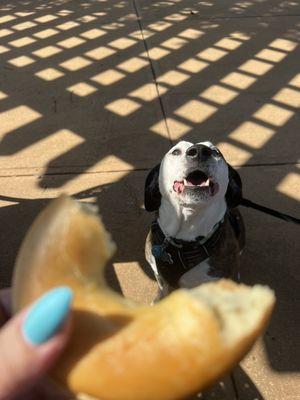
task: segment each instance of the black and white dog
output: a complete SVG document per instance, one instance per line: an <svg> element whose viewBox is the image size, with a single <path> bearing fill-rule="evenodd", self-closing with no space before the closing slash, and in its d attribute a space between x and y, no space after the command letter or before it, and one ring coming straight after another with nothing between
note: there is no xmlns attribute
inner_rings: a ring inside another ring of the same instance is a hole
<svg viewBox="0 0 300 400"><path fill-rule="evenodd" d="M242 196L242 185L239 175L226 161L218 149L210 142L193 143L182 141L173 147L163 158L160 164L153 168L147 177L145 185L145 210L156 212L156 218L147 237L145 250L146 258L152 269L159 285L159 297L165 296L171 291L179 287L193 287L208 281L225 277L237 280L239 272L239 256L245 242L245 232L243 222L237 207Z"/></svg>

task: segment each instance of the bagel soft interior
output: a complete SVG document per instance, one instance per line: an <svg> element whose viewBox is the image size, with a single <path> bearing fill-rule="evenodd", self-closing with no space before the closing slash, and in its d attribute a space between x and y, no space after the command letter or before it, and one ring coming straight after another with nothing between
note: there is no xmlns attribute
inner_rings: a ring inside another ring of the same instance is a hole
<svg viewBox="0 0 300 400"><path fill-rule="evenodd" d="M107 286L103 276L103 267L116 249L104 228L95 208L78 202L66 196L62 196L52 202L37 218L24 240L17 258L13 282L13 302L15 311L30 303L47 290L58 285L69 285L75 293L73 306L74 328L70 342L52 374L56 381L81 398L108 400L168 400L181 399L208 386L233 367L246 353L265 327L275 301L273 293L269 288L257 285L252 288L225 280L206 284L191 290L177 290L153 307L140 306L114 292Z"/></svg>

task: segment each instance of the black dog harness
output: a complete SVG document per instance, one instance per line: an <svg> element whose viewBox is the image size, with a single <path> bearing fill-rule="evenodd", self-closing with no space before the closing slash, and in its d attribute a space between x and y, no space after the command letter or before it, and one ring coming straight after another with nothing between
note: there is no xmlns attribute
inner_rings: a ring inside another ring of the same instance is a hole
<svg viewBox="0 0 300 400"><path fill-rule="evenodd" d="M200 236L191 241L186 241L168 237L165 236L156 219L152 224L151 228L152 238L152 253L156 260L158 271L169 284L174 287L178 287L178 282L181 276L188 271L203 261L210 257L219 241L221 234L221 228L224 223L224 219L218 223L207 237Z"/></svg>
<svg viewBox="0 0 300 400"><path fill-rule="evenodd" d="M158 271L171 287L177 288L179 280L181 276L214 254L215 250L218 245L223 232L223 227L227 220L232 227L237 239L239 239L241 232L241 222L238 215L232 210L227 210L223 219L215 225L207 237L200 236L191 241L185 241L165 236L161 229L157 220L153 221L151 228L152 240L152 253L155 258Z"/></svg>

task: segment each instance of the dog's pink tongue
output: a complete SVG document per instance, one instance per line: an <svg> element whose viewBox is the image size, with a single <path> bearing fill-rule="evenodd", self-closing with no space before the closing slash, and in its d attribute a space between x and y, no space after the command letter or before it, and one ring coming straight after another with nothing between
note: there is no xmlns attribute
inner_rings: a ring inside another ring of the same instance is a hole
<svg viewBox="0 0 300 400"><path fill-rule="evenodd" d="M179 181L175 181L174 184L174 186L173 187L176 192L181 193L183 192L184 188L184 183Z"/></svg>

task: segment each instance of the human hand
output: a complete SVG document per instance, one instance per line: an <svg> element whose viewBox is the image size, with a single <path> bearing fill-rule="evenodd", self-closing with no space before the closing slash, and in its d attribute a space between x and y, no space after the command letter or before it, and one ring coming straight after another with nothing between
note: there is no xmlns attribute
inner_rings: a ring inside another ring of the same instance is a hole
<svg viewBox="0 0 300 400"><path fill-rule="evenodd" d="M34 303L11 318L10 302L10 289L0 290L0 400L50 400L67 398L59 393L45 376L46 372L52 367L64 348L70 335L71 325L69 311L73 295L70 289L66 287L57 287L48 292Z"/></svg>

